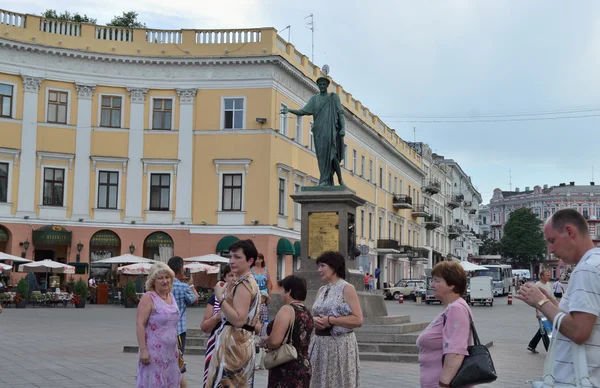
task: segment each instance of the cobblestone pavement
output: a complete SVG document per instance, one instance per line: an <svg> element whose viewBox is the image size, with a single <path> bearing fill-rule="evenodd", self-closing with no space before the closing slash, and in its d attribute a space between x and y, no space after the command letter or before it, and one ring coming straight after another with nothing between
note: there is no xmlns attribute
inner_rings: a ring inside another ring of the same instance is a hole
<svg viewBox="0 0 600 388"><path fill-rule="evenodd" d="M84 309L64 308L45 308L5 309L0 316L0 387L12 388L23 387L64 388L75 387L134 387L138 355L121 353L123 345L135 345L135 310L114 306L88 306ZM495 341L491 351L499 376L498 381L487 386L494 387L525 387L525 380L540 377L545 354L542 348L540 355L532 355L524 348L535 332L535 318L532 310L517 300L513 306L506 306L506 298L498 298L495 307L477 307L473 309L478 330L483 341ZM364 362L360 364L363 387L419 387L419 366L415 364ZM411 314L414 322L430 320L439 312L440 306L418 306L411 302L400 304L391 301L386 303L390 314ZM201 387L203 356L187 356L189 386ZM188 328L198 327L203 313L202 307L189 310ZM266 387L267 371L258 371L255 387Z"/></svg>

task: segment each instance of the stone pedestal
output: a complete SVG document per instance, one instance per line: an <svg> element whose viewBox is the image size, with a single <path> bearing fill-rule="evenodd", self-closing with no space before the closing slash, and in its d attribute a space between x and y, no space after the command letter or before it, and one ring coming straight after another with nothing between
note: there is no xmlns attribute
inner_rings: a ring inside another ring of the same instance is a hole
<svg viewBox="0 0 600 388"><path fill-rule="evenodd" d="M364 292L364 275L357 270L356 255L356 208L363 205L366 201L356 195L354 191L344 186L304 187L299 192L291 196L294 200L302 205L301 226L301 238L300 269L293 271L295 275L301 276L307 280L308 294L306 305L310 308L314 302L318 290L323 284L317 269L316 260L321 253L329 250L340 251L345 258L346 270L346 280L356 288L364 317L376 317L387 316L387 311L384 301L383 296ZM269 306L270 316L274 316L281 306L281 301L278 295L274 295Z"/></svg>

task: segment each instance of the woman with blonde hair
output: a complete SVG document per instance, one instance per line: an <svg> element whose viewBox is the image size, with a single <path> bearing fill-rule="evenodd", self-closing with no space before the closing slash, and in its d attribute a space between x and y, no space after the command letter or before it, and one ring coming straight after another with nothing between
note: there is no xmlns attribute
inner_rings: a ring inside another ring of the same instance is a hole
<svg viewBox="0 0 600 388"><path fill-rule="evenodd" d="M178 362L179 356L177 326L180 318L179 309L171 291L175 275L166 263L156 263L151 267L146 284L147 291L142 298L138 306L136 322L136 329L139 348L139 360L137 374L137 388L143 388L148 387L179 388L181 383L181 374Z"/></svg>

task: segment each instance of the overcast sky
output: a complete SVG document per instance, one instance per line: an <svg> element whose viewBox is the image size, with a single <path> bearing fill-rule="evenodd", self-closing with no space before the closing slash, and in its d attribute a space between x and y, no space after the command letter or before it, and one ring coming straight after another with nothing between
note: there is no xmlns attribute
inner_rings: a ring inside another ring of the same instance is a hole
<svg viewBox="0 0 600 388"><path fill-rule="evenodd" d="M578 184L588 184L592 179L592 164L600 182L600 117L555 119L559 117L600 115L600 1L584 0L569 2L546 0L429 1L385 0L372 1L340 0L294 2L273 0L220 1L212 0L128 0L126 10L123 1L98 0L4 0L1 7L12 11L39 14L49 7L88 14L102 24L123 11L136 10L149 27L162 29L205 28L276 27L279 31L291 24L291 42L310 58L312 37L304 18L312 13L315 21L315 64L331 66L330 75L406 140L415 139L430 144L433 150L460 163L487 203L496 187L509 190L509 170L512 170L512 188L574 181ZM405 122L417 117L458 117L465 122ZM521 120L515 121L473 122L475 120ZM533 118L555 118L551 120L522 120ZM281 34L287 40L288 31Z"/></svg>

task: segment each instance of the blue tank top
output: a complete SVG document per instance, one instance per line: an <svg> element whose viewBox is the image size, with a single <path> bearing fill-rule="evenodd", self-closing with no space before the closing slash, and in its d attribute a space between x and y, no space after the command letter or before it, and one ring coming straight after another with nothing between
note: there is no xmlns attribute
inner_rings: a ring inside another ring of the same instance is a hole
<svg viewBox="0 0 600 388"><path fill-rule="evenodd" d="M267 278L266 271L262 274L255 274L253 269L251 270L259 289L259 291L268 291L267 286Z"/></svg>

